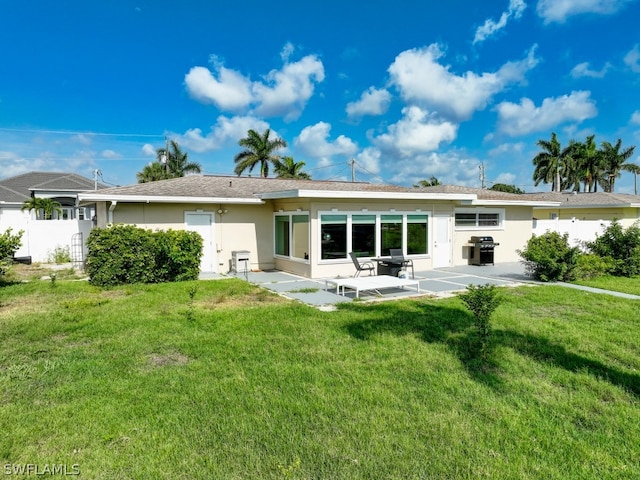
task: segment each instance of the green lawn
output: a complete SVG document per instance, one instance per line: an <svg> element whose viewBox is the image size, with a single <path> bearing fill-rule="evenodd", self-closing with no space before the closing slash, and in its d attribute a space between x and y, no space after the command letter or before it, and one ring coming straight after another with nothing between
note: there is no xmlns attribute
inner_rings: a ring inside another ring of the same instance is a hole
<svg viewBox="0 0 640 480"><path fill-rule="evenodd" d="M572 282L580 285L584 285L592 287L599 288L631 294L640 296L640 276L628 278L609 276L602 276L587 280L583 279Z"/></svg>
<svg viewBox="0 0 640 480"><path fill-rule="evenodd" d="M324 479L640 479L640 309L637 302L555 286L527 287L503 290L504 302L495 313L495 351L491 366L480 367L468 354L473 320L458 298L345 304L336 312L323 312L276 296L237 279L101 289L79 282L59 280L0 286L0 458L3 469L29 464L77 466L83 479L244 479L267 478Z"/></svg>

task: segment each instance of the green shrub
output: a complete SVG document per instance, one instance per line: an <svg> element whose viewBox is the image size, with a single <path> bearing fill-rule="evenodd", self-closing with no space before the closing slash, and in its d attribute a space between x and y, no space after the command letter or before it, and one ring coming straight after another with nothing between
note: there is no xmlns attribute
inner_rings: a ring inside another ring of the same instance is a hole
<svg viewBox="0 0 640 480"><path fill-rule="evenodd" d="M11 260L21 245L21 238L24 232L22 229L16 234L12 236L12 228L9 227L3 234L0 234L0 275L4 275L7 269L12 262Z"/></svg>
<svg viewBox="0 0 640 480"><path fill-rule="evenodd" d="M640 275L640 226L638 222L629 227L625 230L617 220L614 220L611 225L604 230L603 234L598 236L593 242L586 242L586 247L590 252L607 260L611 265L609 273L615 276L631 276Z"/></svg>
<svg viewBox="0 0 640 480"><path fill-rule="evenodd" d="M612 270L614 262L608 257L604 258L594 254L582 254L578 256L575 271L575 279L589 279L608 274Z"/></svg>
<svg viewBox="0 0 640 480"><path fill-rule="evenodd" d="M532 275L536 279L542 281L569 281L575 279L575 271L580 252L579 247L570 247L568 241L568 234L561 235L556 232L548 231L544 234L539 236L533 236L527 243L526 247L522 250L517 250L518 255L523 258L523 262L528 273Z"/></svg>
<svg viewBox="0 0 640 480"><path fill-rule="evenodd" d="M195 232L179 231L151 231L129 225L117 225L104 229L97 228L92 230L88 240L87 272L92 284L106 286L124 284L192 280L198 278L203 241L201 236Z"/></svg>
<svg viewBox="0 0 640 480"><path fill-rule="evenodd" d="M53 263L58 264L71 262L70 250L69 246L64 246L57 245L53 251L48 251L47 259L48 263Z"/></svg>
<svg viewBox="0 0 640 480"><path fill-rule="evenodd" d="M478 349L481 359L486 359L491 349L491 316L502 300L498 295L495 286L490 284L484 285L468 285L466 293L459 294L459 297L471 312L474 316L474 325L476 329Z"/></svg>

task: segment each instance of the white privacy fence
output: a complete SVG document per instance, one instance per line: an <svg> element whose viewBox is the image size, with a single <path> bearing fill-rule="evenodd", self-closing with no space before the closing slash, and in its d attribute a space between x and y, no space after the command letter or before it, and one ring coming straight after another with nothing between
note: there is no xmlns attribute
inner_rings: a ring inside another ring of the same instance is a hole
<svg viewBox="0 0 640 480"><path fill-rule="evenodd" d="M597 235L601 235L604 231L612 222L608 220L583 220L575 219L565 220L553 219L551 220L533 220L533 234L537 236L543 234L547 231L555 231L562 235L568 232L569 236L568 238L570 246L581 246L583 242L595 240Z"/></svg>
<svg viewBox="0 0 640 480"><path fill-rule="evenodd" d="M14 234L21 228L25 230L22 236L22 245L15 255L16 257L31 256L33 262L47 262L49 258L56 248L68 249L69 253L73 254L77 247L73 245L73 237L75 234L82 233L82 259L86 259L86 242L92 227L92 220L31 220L24 226L14 229Z"/></svg>

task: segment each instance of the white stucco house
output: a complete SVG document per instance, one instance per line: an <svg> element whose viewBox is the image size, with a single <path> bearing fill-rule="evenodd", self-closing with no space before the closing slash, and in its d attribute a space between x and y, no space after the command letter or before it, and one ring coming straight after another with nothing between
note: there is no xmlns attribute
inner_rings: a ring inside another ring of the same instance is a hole
<svg viewBox="0 0 640 480"><path fill-rule="evenodd" d="M524 246L532 234L533 208L550 208L558 206L558 201L546 201L506 193L460 187L436 187L421 189L356 182L321 181L225 176L194 175L181 178L79 193L79 206L96 204L97 226L104 227L110 224L131 224L150 229L187 229L199 232L205 240L201 270L222 273L233 269L239 256L247 256L251 270L278 269L311 278L324 278L339 275L353 275L354 267L348 254L355 251L362 260L388 255L390 248L401 248L405 256L412 259L416 270L468 264L471 236L491 236L499 245L495 251L495 263L520 261L516 251Z"/></svg>
<svg viewBox="0 0 640 480"><path fill-rule="evenodd" d="M12 227L13 233L23 230L22 245L16 253L16 257L25 257L34 262L46 262L56 248L68 249L73 261L81 263L86 255L85 241L93 225L92 220L95 215L95 206L90 203L82 206L78 205L78 194L83 191L106 188L106 186L88 178L72 173L44 172L31 172L0 180L0 231L3 232ZM22 211L23 202L33 197L50 198L60 203L62 212L54 214L52 219L39 219L34 211Z"/></svg>

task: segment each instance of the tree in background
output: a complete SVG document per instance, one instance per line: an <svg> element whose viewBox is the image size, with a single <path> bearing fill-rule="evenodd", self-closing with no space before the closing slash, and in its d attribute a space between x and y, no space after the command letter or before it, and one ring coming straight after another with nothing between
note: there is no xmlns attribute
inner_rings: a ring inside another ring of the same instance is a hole
<svg viewBox="0 0 640 480"><path fill-rule="evenodd" d="M613 192L614 190L615 179L620 177L621 173L625 166L625 162L634 154L635 146L628 147L620 152L622 140L618 139L614 146L608 142L602 142L601 147L602 157L604 169L604 180L601 180L601 185L606 192Z"/></svg>
<svg viewBox="0 0 640 480"><path fill-rule="evenodd" d="M495 183L489 190L504 192L516 194L524 194L525 192L526 191L522 190L514 185L512 185L501 183Z"/></svg>
<svg viewBox="0 0 640 480"><path fill-rule="evenodd" d="M432 176L427 180L420 180L418 183L413 185L414 188L422 188L434 186L442 185L440 181L434 176Z"/></svg>
<svg viewBox="0 0 640 480"><path fill-rule="evenodd" d="M630 163L626 163L622 165L622 170L627 171L633 173L634 177L634 195L638 195L637 175L640 174L640 165Z"/></svg>
<svg viewBox="0 0 640 480"><path fill-rule="evenodd" d="M311 180L311 176L307 173L302 171L306 163L303 161L296 162L291 156L285 156L281 158L277 158L274 162L274 172L278 178L291 179L298 179Z"/></svg>
<svg viewBox="0 0 640 480"><path fill-rule="evenodd" d="M36 215L36 219L41 220L51 220L54 213L62 214L61 203L49 198L33 197L24 201L20 211L28 210L29 212L35 209Z"/></svg>
<svg viewBox="0 0 640 480"><path fill-rule="evenodd" d="M250 172L254 169L256 165L260 164L260 176L267 178L269 173L269 165L274 163L281 158L273 152L288 145L286 141L280 138L270 139L271 130L267 129L261 134L250 128L246 137L238 141L239 146L244 147L244 150L238 153L234 158L236 166L234 171L239 176L247 170Z"/></svg>
<svg viewBox="0 0 640 480"><path fill-rule="evenodd" d="M563 150L555 132L553 132L550 140L539 139L536 144L543 150L534 157L533 162L535 168L533 178L535 187L540 183L551 184L551 191L559 192L562 188L562 185L560 173L566 162L570 152L569 146Z"/></svg>
<svg viewBox="0 0 640 480"><path fill-rule="evenodd" d="M201 173L201 165L196 162L190 162L188 159L188 153L183 152L176 141L171 140L167 147L156 149L157 161L147 165L141 171L136 174L139 183L146 183L166 179L183 177L188 174Z"/></svg>

